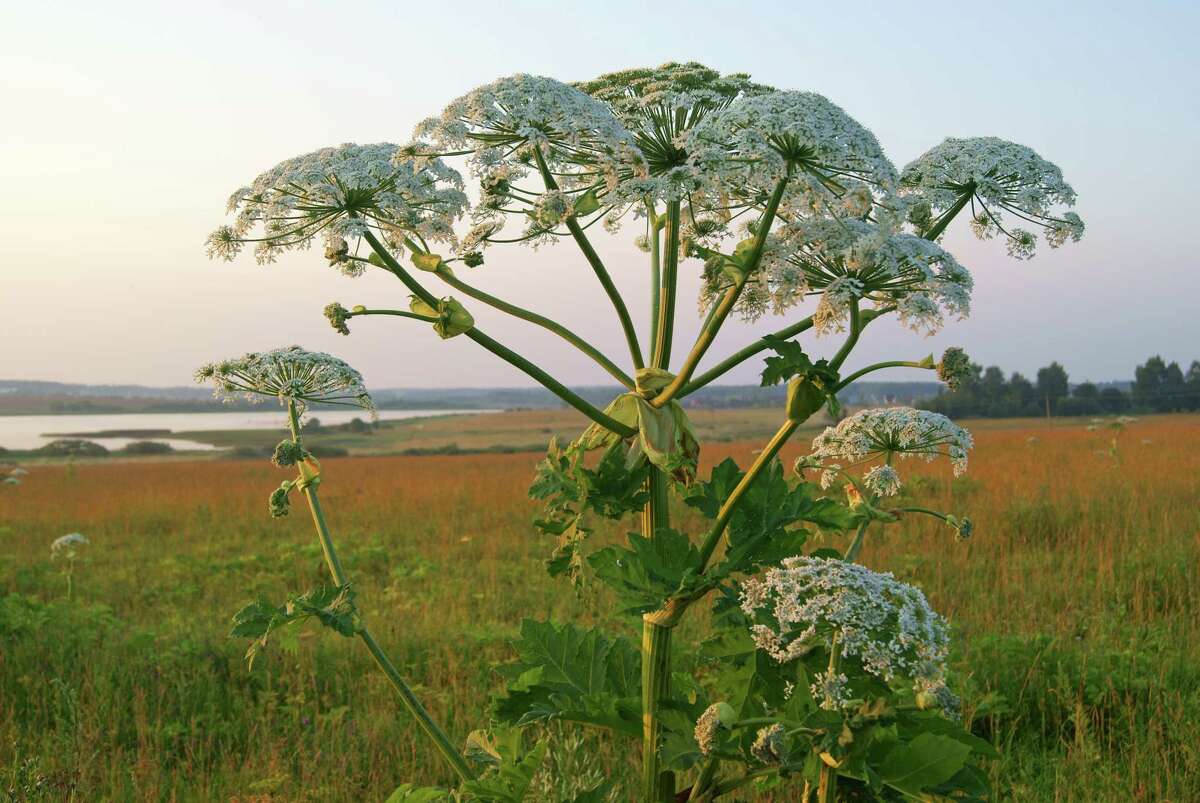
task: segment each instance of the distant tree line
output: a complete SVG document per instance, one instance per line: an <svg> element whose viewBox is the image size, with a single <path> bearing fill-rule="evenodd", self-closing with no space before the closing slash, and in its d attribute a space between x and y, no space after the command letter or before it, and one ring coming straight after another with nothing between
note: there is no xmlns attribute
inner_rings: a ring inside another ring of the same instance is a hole
<svg viewBox="0 0 1200 803"><path fill-rule="evenodd" d="M1156 413L1200 410L1200 360L1193 360L1185 374L1177 362L1168 363L1156 355L1135 368L1135 380L1126 388L1111 383L1102 387L1088 381L1071 386L1066 370L1058 361L1038 370L1034 382L1016 371L1007 377L998 366L983 367L972 363L970 374L957 389L917 402L917 406L953 417L1093 416L1133 412Z"/></svg>

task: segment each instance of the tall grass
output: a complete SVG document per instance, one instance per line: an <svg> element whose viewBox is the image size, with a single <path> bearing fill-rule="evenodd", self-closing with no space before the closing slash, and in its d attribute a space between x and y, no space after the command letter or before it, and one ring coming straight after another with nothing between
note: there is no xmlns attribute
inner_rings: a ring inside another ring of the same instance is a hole
<svg viewBox="0 0 1200 803"><path fill-rule="evenodd" d="M243 645L225 638L230 614L259 593L276 600L324 581L320 552L302 515L275 522L266 515L266 496L282 475L266 464L213 461L40 467L20 486L0 492L0 792L41 786L45 800L123 800L353 801L383 799L399 781L448 781L357 644L314 629L244 668ZM968 514L978 525L972 541L956 545L949 529L915 518L866 543L864 562L921 585L957 628L956 672L971 727L1003 750L993 772L1001 799L1019 801L1190 801L1200 799L1200 615L1196 568L1200 550L1200 417L1166 417L1135 424L1122 438L1120 463L1108 456L1104 434L1034 422L975 429L977 445L968 477L951 481L944 465L901 464L931 506ZM369 457L326 460L323 494L366 616L437 718L459 739L475 728L522 616L603 618L602 590L589 586L576 595L539 567L550 546L533 537L525 492L537 454L440 457ZM622 745L560 729L558 766L599 758L619 776L630 759ZM48 559L51 539L79 529L93 541L76 574L76 599L65 601L65 581ZM750 443L717 444L705 460L750 457ZM632 621L608 620L605 625L635 635ZM556 795L550 774L537 787Z"/></svg>

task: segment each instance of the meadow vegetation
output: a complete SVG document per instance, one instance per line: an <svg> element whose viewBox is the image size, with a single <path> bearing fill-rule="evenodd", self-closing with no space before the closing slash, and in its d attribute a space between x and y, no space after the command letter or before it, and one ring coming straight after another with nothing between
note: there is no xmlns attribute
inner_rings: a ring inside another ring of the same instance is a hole
<svg viewBox="0 0 1200 803"><path fill-rule="evenodd" d="M311 626L267 651L248 672L243 658L247 642L228 638L229 615L253 596L315 586L326 578L320 550L303 515L269 519L263 495L285 474L262 461L206 460L41 464L17 486L0 487L0 789L19 800L382 801L399 782L448 783L449 771L397 706L391 690L359 645ZM941 523L920 516L881 531L866 542L861 562L920 586L955 628L952 684L963 696L965 721L1002 754L989 768L1000 801L1190 801L1200 799L1200 600L1195 571L1200 553L1200 416L1144 418L1124 431L1113 454L1108 432L1089 431L1078 421L967 422L977 441L969 476L953 480L945 463L910 468L906 491L942 508L965 512L976 522L975 535L960 545ZM330 515L365 618L441 724L459 741L477 726L524 617L596 624L638 638L601 584L587 584L576 594L541 568L552 547L530 527L536 504L524 495L542 453L514 451L466 455L364 456L323 459ZM543 445L551 435L579 431L575 415L533 412L432 420L379 429L380 451L457 445L463 449ZM559 778L587 779L599 762L629 771L613 800L629 800L636 783L637 755L617 753L614 742L564 726L551 726L552 747L536 786L542 799L557 800ZM753 420L730 427L697 411L692 423L737 434L705 449L703 471L727 455L745 463L760 441ZM74 599L68 602L63 568L50 560L50 542L73 530L90 538L74 568ZM702 614L684 622L690 641L707 627ZM784 451L785 462L807 450L799 436ZM681 506L671 512L685 524L697 514Z"/></svg>

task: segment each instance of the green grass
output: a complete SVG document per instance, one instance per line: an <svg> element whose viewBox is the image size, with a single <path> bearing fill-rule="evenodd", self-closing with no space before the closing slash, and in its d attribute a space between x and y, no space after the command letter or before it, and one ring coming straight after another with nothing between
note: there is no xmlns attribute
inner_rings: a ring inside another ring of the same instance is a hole
<svg viewBox="0 0 1200 803"><path fill-rule="evenodd" d="M282 522L266 517L266 494L285 475L264 461L172 461L36 467L21 486L0 488L0 792L44 784L30 799L97 801L380 801L399 781L445 782L448 775L416 733L360 644L314 628L270 651L248 672L242 658L246 644L226 638L231 614L258 594L277 601L326 580L320 554L302 510ZM954 545L943 529L915 520L866 545L865 561L921 585L956 627L955 677L971 728L1003 751L992 771L1001 801L1200 801L1200 596L1197 585L1200 418L1170 417L1136 425L1123 439L1121 465L1098 453L1107 442L1079 426L980 427L969 477L951 482L939 465L914 484L932 505L970 514L979 528L968 546ZM498 664L523 617L584 620L637 637L636 623L609 614L606 595L592 585L577 594L540 569L550 546L534 537L529 522L534 509L524 497L535 454L327 459L322 490L347 569L373 630L455 740L481 725ZM576 766L621 777L632 769L634 750L609 738L557 728L552 766ZM68 602L64 577L49 559L49 541L75 529L93 540L76 572L76 598ZM492 422L492 446L549 426L528 415ZM426 446L450 434L468 444L486 442L461 420L427 420ZM744 463L757 443L710 444L707 463L729 453ZM544 799L556 799L556 771L548 769L538 783ZM687 620L677 643L685 643L705 628L702 616Z"/></svg>

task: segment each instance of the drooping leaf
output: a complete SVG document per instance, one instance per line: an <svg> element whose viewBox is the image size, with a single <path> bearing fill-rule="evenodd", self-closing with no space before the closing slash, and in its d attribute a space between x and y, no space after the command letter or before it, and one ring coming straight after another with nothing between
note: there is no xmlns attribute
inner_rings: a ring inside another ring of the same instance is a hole
<svg viewBox="0 0 1200 803"><path fill-rule="evenodd" d="M496 700L494 712L501 721L516 724L556 719L595 725L634 735L640 734L640 652L626 639L609 637L597 629L585 630L569 624L558 625L526 619L522 623L520 637L514 643L518 659L500 670L508 681L506 695Z"/></svg>
<svg viewBox="0 0 1200 803"><path fill-rule="evenodd" d="M277 606L261 598L238 611L233 618L232 637L249 638L253 640L245 656L251 669L255 658L267 645L271 636L282 628L314 618L322 624L347 637L356 635L362 625L354 602L355 594L350 585L342 586L320 586L304 594L291 597L284 605Z"/></svg>
<svg viewBox="0 0 1200 803"><path fill-rule="evenodd" d="M468 740L466 754L488 768L480 777L463 783L461 789L468 800L487 801L491 803L524 803L528 790L547 752L547 743L541 740L528 750L524 749L521 729L517 728L497 728L489 733L478 731L472 733Z"/></svg>

